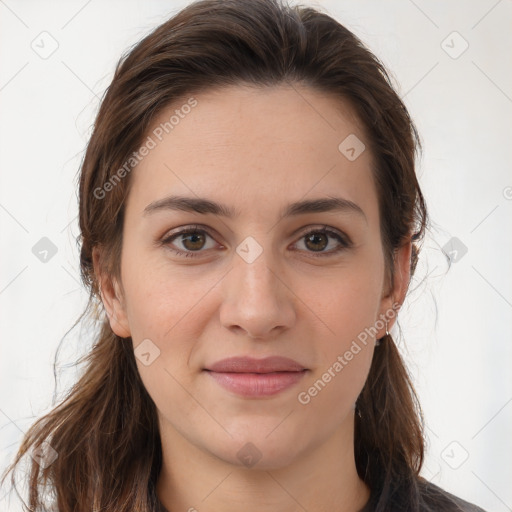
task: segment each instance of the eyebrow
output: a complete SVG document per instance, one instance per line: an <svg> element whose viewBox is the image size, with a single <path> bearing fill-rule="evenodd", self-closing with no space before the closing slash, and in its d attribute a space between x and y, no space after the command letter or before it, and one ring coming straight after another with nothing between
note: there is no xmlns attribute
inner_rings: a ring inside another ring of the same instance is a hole
<svg viewBox="0 0 512 512"><path fill-rule="evenodd" d="M146 206L143 213L144 216L158 211L173 210L189 212L201 214L211 214L228 218L233 218L239 216L239 211L230 207L205 198L178 196L173 195L155 201ZM364 211L355 203L345 198L329 196L329 197L307 200L298 201L287 205L281 213L281 217L287 217L310 213L337 212L355 213L361 216L367 221Z"/></svg>

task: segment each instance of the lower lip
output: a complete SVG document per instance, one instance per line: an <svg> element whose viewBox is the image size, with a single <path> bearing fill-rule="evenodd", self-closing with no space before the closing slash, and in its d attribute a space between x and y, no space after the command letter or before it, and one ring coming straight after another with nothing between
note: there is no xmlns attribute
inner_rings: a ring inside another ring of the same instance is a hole
<svg viewBox="0 0 512 512"><path fill-rule="evenodd" d="M223 373L208 371L209 375L224 388L232 392L245 397L255 397L272 396L298 383L304 376L306 370L298 372L249 373Z"/></svg>

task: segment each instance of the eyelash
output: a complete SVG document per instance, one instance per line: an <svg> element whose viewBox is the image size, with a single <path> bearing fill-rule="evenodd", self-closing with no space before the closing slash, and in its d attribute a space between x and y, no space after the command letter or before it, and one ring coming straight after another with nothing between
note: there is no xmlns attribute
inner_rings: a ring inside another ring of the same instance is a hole
<svg viewBox="0 0 512 512"><path fill-rule="evenodd" d="M346 237L337 232L332 230L328 226L324 226L321 228L315 228L302 234L299 238L299 240L304 238L309 235L316 234L326 234L338 240L341 246L336 249L326 252L319 252L309 251L313 257L326 257L331 256L351 247L352 247L352 242ZM165 237L161 242L161 244L166 246L175 254L182 257L199 257L199 253L204 252L203 250L193 251L184 251L170 246L170 243L181 235L194 234L205 234L212 238L214 237L205 229L198 226L189 226L177 232Z"/></svg>

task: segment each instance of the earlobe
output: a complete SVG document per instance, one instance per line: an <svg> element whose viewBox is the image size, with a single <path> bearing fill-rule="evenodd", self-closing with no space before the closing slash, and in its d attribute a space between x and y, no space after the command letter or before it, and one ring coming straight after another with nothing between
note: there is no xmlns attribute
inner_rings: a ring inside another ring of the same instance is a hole
<svg viewBox="0 0 512 512"><path fill-rule="evenodd" d="M102 302L106 312L111 327L114 333L120 337L126 338L131 336L128 321L122 300L122 295L117 284L113 278L102 270L100 260L101 254L99 248L95 247L93 250L93 264L95 273Z"/></svg>

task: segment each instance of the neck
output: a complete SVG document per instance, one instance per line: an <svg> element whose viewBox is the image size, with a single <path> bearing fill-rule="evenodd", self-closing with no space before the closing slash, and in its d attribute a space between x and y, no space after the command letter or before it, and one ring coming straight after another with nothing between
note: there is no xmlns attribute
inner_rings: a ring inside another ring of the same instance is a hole
<svg viewBox="0 0 512 512"><path fill-rule="evenodd" d="M168 424L161 424L162 452L163 458L162 469L157 482L157 495L168 511L211 512L221 510L225 512L238 511L242 508L247 511L272 512L278 510L284 512L334 510L341 512L356 512L361 510L369 499L370 490L359 477L356 470L353 445L353 415L343 426L320 444L299 455L288 465L271 470L251 469L224 461L187 442Z"/></svg>

